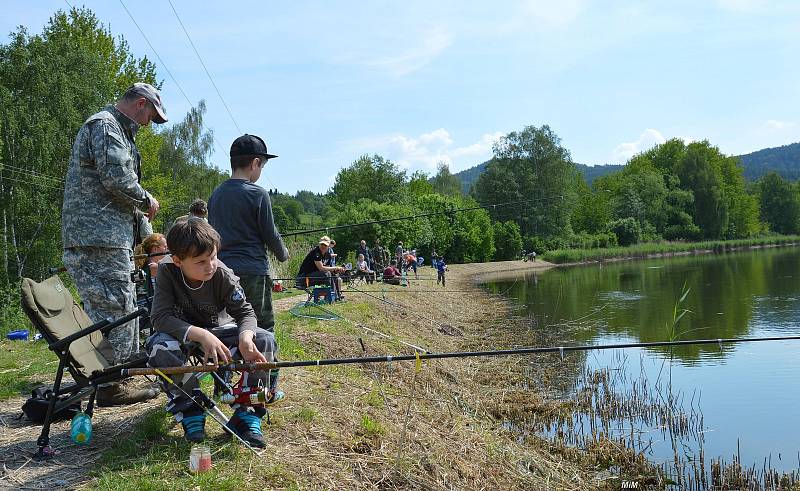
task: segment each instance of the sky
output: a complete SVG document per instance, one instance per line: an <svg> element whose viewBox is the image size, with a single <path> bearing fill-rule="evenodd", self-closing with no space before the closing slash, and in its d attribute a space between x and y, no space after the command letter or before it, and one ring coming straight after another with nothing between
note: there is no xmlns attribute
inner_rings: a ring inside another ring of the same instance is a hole
<svg viewBox="0 0 800 491"><path fill-rule="evenodd" d="M165 0L101 0L77 3L72 0L3 0L2 43L20 25L38 34L55 11L74 5L89 7L114 34L123 36L136 57L146 56L156 63L164 103L171 121L180 121L201 98L207 102L206 124L218 140L212 163L227 170L229 144L243 132L263 136L270 152L281 156L268 164L258 184L291 193L304 188L320 193L329 190L338 171L364 154L380 154L407 170L434 173L438 162L446 162L453 173L489 160L496 139L527 126L550 125L575 162L590 165L623 163L634 154L675 136L688 141L707 139L724 153L736 155L800 141L800 1L729 0L650 2L547 0L476 2L465 1L285 2L248 1L204 2L181 0ZM211 82L181 26L182 22L210 74ZM159 56L155 54L122 5L128 8Z"/></svg>

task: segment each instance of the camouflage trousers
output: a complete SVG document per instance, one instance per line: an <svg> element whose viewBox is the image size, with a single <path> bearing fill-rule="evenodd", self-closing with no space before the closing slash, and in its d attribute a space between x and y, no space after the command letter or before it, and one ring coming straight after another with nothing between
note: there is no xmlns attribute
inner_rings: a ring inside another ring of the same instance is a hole
<svg viewBox="0 0 800 491"><path fill-rule="evenodd" d="M83 247L64 249L63 259L64 265L75 283L87 314L92 321L96 323L108 318L117 319L136 310L136 299L134 283L130 280L134 265L131 259L132 250L123 248ZM138 325L138 318L110 331L107 336L114 350L115 363L121 363L138 352L140 343Z"/></svg>
<svg viewBox="0 0 800 491"><path fill-rule="evenodd" d="M155 368L184 366L190 355L203 356L199 344L191 342L185 343L166 333L157 332L147 339L146 344L149 366ZM202 410L192 399L200 395L199 379L204 373L191 373L172 376L173 384L161 380L162 388L168 397L166 410L175 416L176 421L180 422L185 412L191 413ZM278 347L273 334L261 328L254 328L256 347L265 357L268 362L277 361ZM229 348L234 360L242 360L238 347L239 334L237 326L223 326L210 331L216 336ZM244 372L242 376L247 378L244 382L244 386L264 386L273 389L277 386L277 371L273 370L270 374L265 371ZM238 403L231 406L237 408Z"/></svg>

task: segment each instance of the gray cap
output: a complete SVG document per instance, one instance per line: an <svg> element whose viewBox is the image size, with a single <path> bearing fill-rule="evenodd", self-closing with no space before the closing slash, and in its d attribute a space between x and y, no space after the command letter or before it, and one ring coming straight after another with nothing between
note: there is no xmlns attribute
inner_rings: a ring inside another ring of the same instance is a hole
<svg viewBox="0 0 800 491"><path fill-rule="evenodd" d="M157 116L153 118L153 122L160 124L166 123L168 121L165 110L161 101L160 94L156 88L149 84L138 82L132 85L125 93L133 93L142 96L152 103L156 110Z"/></svg>

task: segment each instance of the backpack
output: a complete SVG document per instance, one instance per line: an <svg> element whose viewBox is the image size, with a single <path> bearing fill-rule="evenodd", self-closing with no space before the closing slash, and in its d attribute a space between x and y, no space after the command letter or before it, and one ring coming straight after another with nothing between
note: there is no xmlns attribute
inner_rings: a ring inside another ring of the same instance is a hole
<svg viewBox="0 0 800 491"><path fill-rule="evenodd" d="M52 389L45 386L41 386L31 390L31 397L22 405L22 411L29 420L40 424L44 423L49 404L49 398L52 393ZM70 419L81 410L80 401L75 401L74 403L62 408L54 413L52 420L55 421ZM66 400L70 395L70 393L59 395L57 403Z"/></svg>

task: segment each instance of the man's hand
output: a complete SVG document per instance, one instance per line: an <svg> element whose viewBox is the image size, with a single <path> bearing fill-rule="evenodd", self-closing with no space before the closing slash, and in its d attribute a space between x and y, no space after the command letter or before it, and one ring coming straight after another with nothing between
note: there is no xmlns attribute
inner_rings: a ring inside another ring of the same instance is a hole
<svg viewBox="0 0 800 491"><path fill-rule="evenodd" d="M203 364L207 364L210 360L215 366L223 363L229 363L232 359L230 351L216 336L209 331L196 326L192 326L187 337L188 340L199 342L204 354Z"/></svg>
<svg viewBox="0 0 800 491"><path fill-rule="evenodd" d="M254 342L255 335L253 331L245 330L240 333L238 347L241 355L245 362L250 363L267 362L267 360L263 354L259 352Z"/></svg>
<svg viewBox="0 0 800 491"><path fill-rule="evenodd" d="M158 212L160 208L160 204L155 197L151 196L150 199L150 207L146 214L151 223L154 218Z"/></svg>

